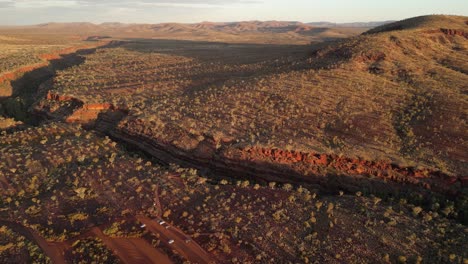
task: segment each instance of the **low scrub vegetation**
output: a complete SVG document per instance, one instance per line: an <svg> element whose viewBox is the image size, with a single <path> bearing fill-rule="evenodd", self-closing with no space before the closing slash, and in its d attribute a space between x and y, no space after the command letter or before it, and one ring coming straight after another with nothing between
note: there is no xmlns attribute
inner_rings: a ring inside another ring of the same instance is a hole
<svg viewBox="0 0 468 264"><path fill-rule="evenodd" d="M418 19L385 27L345 41L304 46L218 43L172 40L139 39L119 41L76 57L77 62L57 70L55 77L35 89L39 97L32 106L12 98L0 108L0 115L7 116L14 112L43 119L38 126L28 126L6 118L0 119L0 251L0 258L20 262L48 263L58 258L77 263L117 263L128 258L155 254L179 263L191 261L192 253L183 252L185 246L220 263L467 263L467 247L466 132L466 37L457 26L467 24L459 18L438 17L446 29L435 28L431 20ZM25 46L15 64L34 63ZM16 68L6 58L15 52L4 50L3 68ZM58 40L57 46L68 44Z"/></svg>

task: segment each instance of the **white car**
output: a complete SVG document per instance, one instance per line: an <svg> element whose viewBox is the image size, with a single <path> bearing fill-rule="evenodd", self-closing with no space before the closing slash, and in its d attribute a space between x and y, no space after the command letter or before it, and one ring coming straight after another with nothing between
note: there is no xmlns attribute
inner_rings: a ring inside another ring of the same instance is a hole
<svg viewBox="0 0 468 264"><path fill-rule="evenodd" d="M174 239L173 241L172 239L168 241L169 244L173 244L174 243Z"/></svg>
<svg viewBox="0 0 468 264"><path fill-rule="evenodd" d="M146 224L143 224L139 227L144 228L146 227Z"/></svg>
<svg viewBox="0 0 468 264"><path fill-rule="evenodd" d="M166 222L162 220L158 222L160 223L158 224L162 225L166 223Z"/></svg>

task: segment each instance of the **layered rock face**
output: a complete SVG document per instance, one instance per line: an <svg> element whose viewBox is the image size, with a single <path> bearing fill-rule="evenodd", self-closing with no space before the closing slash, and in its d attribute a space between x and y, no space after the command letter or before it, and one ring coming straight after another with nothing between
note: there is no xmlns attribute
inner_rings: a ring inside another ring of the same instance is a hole
<svg viewBox="0 0 468 264"><path fill-rule="evenodd" d="M256 146L247 146L237 143L231 138L216 137L211 135L193 135L186 131L177 131L177 136L170 138L158 137L144 129L138 129L150 125L141 120L129 117L125 122L119 122L127 116L128 110L118 108L111 104L86 104L75 98L48 93L47 100L53 102L74 102L69 106L73 109L60 118L57 114L51 114L46 110L41 112L49 118L57 118L72 123L79 123L111 136L115 139L130 146L146 153L166 164L174 163L211 171L222 175L262 182L292 183L313 186L328 191L334 192L340 190L351 192L363 190L368 190L385 194L400 193L413 193L425 196L435 193L446 196L455 197L467 186L467 178L450 176L438 171L399 166L386 161L372 161L354 157L346 157L334 154L318 153L313 153Z"/></svg>

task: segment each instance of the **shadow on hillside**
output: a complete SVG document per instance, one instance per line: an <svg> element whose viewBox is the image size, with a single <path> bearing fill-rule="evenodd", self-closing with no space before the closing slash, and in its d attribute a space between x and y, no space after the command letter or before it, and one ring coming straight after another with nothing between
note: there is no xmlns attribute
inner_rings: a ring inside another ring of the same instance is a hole
<svg viewBox="0 0 468 264"><path fill-rule="evenodd" d="M237 43L180 40L160 39L128 39L119 46L128 51L147 53L156 53L174 56L179 56L194 59L194 67L201 67L205 69L201 71L198 69L191 72L190 77L192 81L191 85L184 90L185 94L190 96L193 93L215 85L221 87L227 82L237 79L243 81L247 78L265 76L273 73L277 74L307 68L305 62L310 53L311 45L291 45L269 44ZM176 63L177 58L173 59Z"/></svg>
<svg viewBox="0 0 468 264"><path fill-rule="evenodd" d="M46 89L39 90L39 87L46 81L55 76L56 72L62 70L84 63L85 59L82 55L92 54L99 48L115 47L116 43L110 43L102 47L80 50L71 54L63 55L58 59L50 60L48 65L23 74L20 78L10 81L10 84L12 88L12 96L0 98L0 103L3 107L3 113L6 117L10 117L20 121L32 124L37 124L36 117L30 115L29 110L30 108L37 99L45 96L48 90L47 87L42 87Z"/></svg>
<svg viewBox="0 0 468 264"><path fill-rule="evenodd" d="M204 61L218 61L226 63L252 63L286 56L305 57L310 49L310 45L292 45L270 44L238 43L217 42L182 40L160 39L127 39L122 47L128 50L133 51L149 53L158 53L179 56L189 57Z"/></svg>

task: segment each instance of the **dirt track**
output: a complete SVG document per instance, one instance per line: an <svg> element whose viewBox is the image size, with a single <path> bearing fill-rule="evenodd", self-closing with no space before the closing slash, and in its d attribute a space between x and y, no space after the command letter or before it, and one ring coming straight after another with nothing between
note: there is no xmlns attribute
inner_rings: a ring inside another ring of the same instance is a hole
<svg viewBox="0 0 468 264"><path fill-rule="evenodd" d="M101 239L106 246L110 249L125 263L156 263L167 264L173 263L169 258L169 257L162 252L156 249L149 244L142 238L112 238L105 236L99 228L93 228L92 232L99 238Z"/></svg>
<svg viewBox="0 0 468 264"><path fill-rule="evenodd" d="M102 240L105 245L111 250L125 263L150 263L171 264L173 263L167 255L149 244L148 242L141 238L112 238L105 235L102 232L97 226L90 231L79 236L79 238L91 236L95 236ZM4 225L7 226L16 232L26 237L27 239L36 243L52 261L52 263L63 264L67 263L64 256L65 251L69 250L68 244L65 242L56 243L47 241L35 231L15 222L0 220L0 225Z"/></svg>
<svg viewBox="0 0 468 264"><path fill-rule="evenodd" d="M165 244L176 251L189 261L193 263L214 263L214 261L205 250L200 247L196 242L190 239L190 241L186 242L187 239L189 239L182 231L166 223L164 225L160 225L158 222L163 219L157 219L153 220L147 217L143 216L137 216L137 219L144 224L145 224L147 229L152 232L160 235L160 237ZM170 240L175 240L171 245L169 242ZM169 226L169 228L165 227Z"/></svg>

